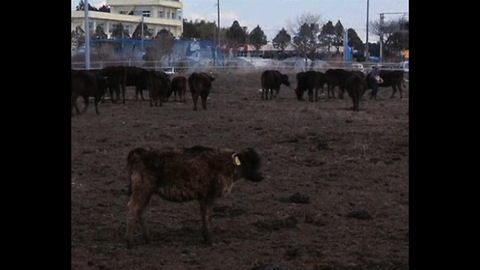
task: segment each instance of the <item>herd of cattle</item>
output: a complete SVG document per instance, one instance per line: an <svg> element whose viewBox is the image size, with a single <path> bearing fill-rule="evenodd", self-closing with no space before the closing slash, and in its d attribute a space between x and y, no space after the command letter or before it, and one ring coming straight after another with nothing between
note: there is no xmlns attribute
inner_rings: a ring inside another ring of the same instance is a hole
<svg viewBox="0 0 480 270"><path fill-rule="evenodd" d="M187 77L178 75L170 79L169 75L162 71L151 70L139 67L125 66L109 66L101 69L81 70L71 69L71 95L72 115L74 108L77 114L81 114L87 109L90 97L94 98L96 114L99 114L98 105L108 91L113 103L117 102L121 98L124 105L126 86L134 86L136 99L140 98L144 101L143 90L148 90L150 106L162 106L162 102L168 101L173 93L175 102L178 96L179 101L186 102L187 84L193 99L193 109L197 111L197 103L200 96L202 109L207 109L206 102L215 79L211 74L204 72L194 72ZM313 70L296 73L297 86L294 90L298 100L303 100L303 95L307 91L309 102L318 101L318 92L327 85L327 98L335 98L334 89L338 86L338 98L343 99L345 89L353 101L353 110L358 111L359 102L365 92L372 87L373 79L362 72L338 68L336 69L328 69L325 73ZM282 84L290 87L289 76L276 70L266 70L261 73L262 100L270 100L278 95L280 88ZM393 91L390 97L391 99L398 90L402 99L402 86L404 82L404 75L402 70L380 70L380 76L383 81L377 85L381 87L392 87ZM78 110L77 100L81 96L86 104L82 111ZM371 98L377 98L373 94Z"/></svg>

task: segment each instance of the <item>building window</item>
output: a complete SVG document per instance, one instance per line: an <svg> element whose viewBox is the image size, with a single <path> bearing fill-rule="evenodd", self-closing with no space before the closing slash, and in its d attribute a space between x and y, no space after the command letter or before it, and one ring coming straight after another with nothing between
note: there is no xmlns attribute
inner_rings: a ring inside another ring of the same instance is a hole
<svg viewBox="0 0 480 270"><path fill-rule="evenodd" d="M158 12L158 18L164 18L164 14L163 10L159 11Z"/></svg>
<svg viewBox="0 0 480 270"><path fill-rule="evenodd" d="M127 12L125 11L119 11L119 14L125 15Z"/></svg>
<svg viewBox="0 0 480 270"><path fill-rule="evenodd" d="M166 18L169 19L170 19L170 12L167 12L166 14Z"/></svg>
<svg viewBox="0 0 480 270"><path fill-rule="evenodd" d="M150 11L144 11L142 12L144 17L150 17Z"/></svg>

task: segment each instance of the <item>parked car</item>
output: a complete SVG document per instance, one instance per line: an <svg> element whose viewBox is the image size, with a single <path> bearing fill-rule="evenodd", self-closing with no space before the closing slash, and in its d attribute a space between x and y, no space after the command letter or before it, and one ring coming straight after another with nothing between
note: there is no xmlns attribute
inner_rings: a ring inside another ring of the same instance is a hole
<svg viewBox="0 0 480 270"><path fill-rule="evenodd" d="M400 62L400 67L405 73L409 73L409 61L408 60Z"/></svg>
<svg viewBox="0 0 480 270"><path fill-rule="evenodd" d="M167 68L163 68L163 71L167 74L172 75L176 73L175 70L175 68L173 67L165 67Z"/></svg>

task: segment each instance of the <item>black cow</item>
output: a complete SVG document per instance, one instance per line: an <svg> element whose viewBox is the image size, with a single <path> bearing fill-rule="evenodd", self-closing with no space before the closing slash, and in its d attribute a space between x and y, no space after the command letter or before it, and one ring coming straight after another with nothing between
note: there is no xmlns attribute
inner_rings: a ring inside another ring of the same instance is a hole
<svg viewBox="0 0 480 270"><path fill-rule="evenodd" d="M340 99L343 99L344 89L345 83L347 78L353 73L352 71L348 71L344 69L328 69L325 73L327 84L327 97L330 98L330 94L331 94L334 99L335 97L333 89L337 86L339 87L339 91L338 95Z"/></svg>
<svg viewBox="0 0 480 270"><path fill-rule="evenodd" d="M318 91L321 87L323 90L323 86L326 82L326 78L324 73L317 71L309 70L309 71L297 73L296 77L297 81L297 88L295 88L295 92L298 100L303 100L303 95L306 90L308 93L310 103L315 97L315 101L318 101Z"/></svg>
<svg viewBox="0 0 480 270"><path fill-rule="evenodd" d="M380 70L379 76L383 81L384 82L378 84L379 87L392 87L393 91L390 97L391 98L393 98L397 90L400 92L400 98L403 98L402 91L402 85L404 81L404 72L400 70ZM373 78L369 78L371 77L369 72L367 75L368 89L372 89L372 82ZM373 92L372 90L371 96L371 98L376 98L376 94L378 94Z"/></svg>
<svg viewBox="0 0 480 270"><path fill-rule="evenodd" d="M365 76L362 74L354 73L347 78L345 84L345 89L349 95L352 99L353 105L353 111L358 111L359 109L359 103L365 91L367 90L368 86Z"/></svg>
<svg viewBox="0 0 480 270"><path fill-rule="evenodd" d="M98 105L101 99L104 94L104 87L106 78L98 74L98 73L87 70L75 70L71 69L71 108L76 110L77 114L81 114L85 112L88 106L89 102L89 97L94 97L95 106L95 110L97 115L99 114ZM77 106L76 102L78 97L80 96L84 99L85 105L84 109L80 112Z"/></svg>
<svg viewBox="0 0 480 270"><path fill-rule="evenodd" d="M143 68L130 66L126 66L128 67L125 67L125 74L124 83L122 84L122 88L123 94L125 91L127 86L135 86L135 99L138 100L138 94L140 94L142 102L143 100L144 102L143 91L145 89L147 89L147 78L149 71L149 70Z"/></svg>
<svg viewBox="0 0 480 270"><path fill-rule="evenodd" d="M202 103L202 107L205 111L207 109L206 104L207 99L211 89L212 83L215 79L215 78L208 74L204 72L193 72L188 78L188 84L190 91L192 95L194 106L193 110L197 110L197 102L199 97L201 97Z"/></svg>
<svg viewBox="0 0 480 270"><path fill-rule="evenodd" d="M162 106L162 102L165 98L166 94L170 91L171 87L171 83L168 75L162 71L158 71L152 70L147 72L146 77L146 85L149 92L150 103L150 107L152 107L153 103L157 106Z"/></svg>
<svg viewBox="0 0 480 270"><path fill-rule="evenodd" d="M112 82L109 76L103 75L102 74L102 69L89 69L89 71L93 73L97 76L98 86L104 94L102 96L101 103L105 102L105 96L108 91L111 98L112 103L114 103L114 94L113 92L116 86L112 85ZM116 90L119 90L118 86ZM118 94L116 98L119 98Z"/></svg>
<svg viewBox="0 0 480 270"><path fill-rule="evenodd" d="M289 87L290 87L289 77L285 74L283 74L276 70L266 70L262 72L261 77L262 96L261 99L264 100L268 100L268 94L270 90L270 101L273 97L273 93L274 89L276 91L275 96L276 98L278 95L281 84L283 84Z"/></svg>
<svg viewBox="0 0 480 270"><path fill-rule="evenodd" d="M120 99L120 88L124 81L125 75L125 67L121 66L109 66L101 69L97 71L98 74L105 77L108 77L107 87L113 104L114 103ZM123 103L125 103L125 93L123 90ZM116 98L115 100L115 96L116 94Z"/></svg>
<svg viewBox="0 0 480 270"><path fill-rule="evenodd" d="M186 102L185 96L187 89L187 78L184 76L177 76L172 79L171 84L171 90L169 95L168 93L167 100L171 93L172 91L174 95L174 101L178 100L177 99L177 94L181 102Z"/></svg>

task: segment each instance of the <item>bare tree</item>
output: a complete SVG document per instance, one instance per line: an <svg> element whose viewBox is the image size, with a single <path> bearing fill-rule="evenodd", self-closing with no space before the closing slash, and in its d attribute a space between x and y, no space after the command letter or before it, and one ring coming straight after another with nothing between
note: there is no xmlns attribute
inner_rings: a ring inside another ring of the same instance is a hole
<svg viewBox="0 0 480 270"><path fill-rule="evenodd" d="M144 59L147 61L146 66L153 66L155 62L162 61L166 60L167 64L170 64L171 59L171 55L173 51L173 47L175 43L175 38L171 32L165 29L161 29L156 35L150 42L150 45L146 49Z"/></svg>
<svg viewBox="0 0 480 270"><path fill-rule="evenodd" d="M307 12L299 16L294 24L289 24L288 28L289 28L291 33L293 33L293 43L297 48L303 56L305 60L305 68L309 67L307 64L308 58L314 60L316 51L320 48L320 44L318 38L319 32L319 27L321 16L317 14L312 14Z"/></svg>
<svg viewBox="0 0 480 270"><path fill-rule="evenodd" d="M401 27L405 25L405 20L401 19L397 20L384 21L381 25L380 21L375 21L370 23L370 26L374 35L378 36L381 44L383 44L384 55L388 57L394 57L399 54L400 54L401 50L408 48L409 38L409 32Z"/></svg>

